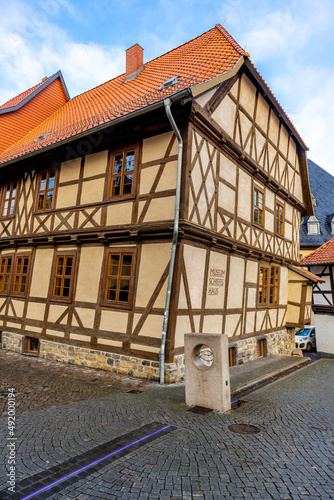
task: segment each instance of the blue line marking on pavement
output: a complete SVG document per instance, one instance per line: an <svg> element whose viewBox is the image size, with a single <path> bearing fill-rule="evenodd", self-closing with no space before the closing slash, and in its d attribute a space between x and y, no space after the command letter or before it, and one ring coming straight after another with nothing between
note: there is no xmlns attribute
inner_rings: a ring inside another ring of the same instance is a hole
<svg viewBox="0 0 334 500"><path fill-rule="evenodd" d="M164 427L135 441L97 460L75 471L52 483L33 493L21 499L22 500L27 500L44 491L79 473L94 465L95 465L108 458L146 439L158 433L171 427L171 424Z"/></svg>

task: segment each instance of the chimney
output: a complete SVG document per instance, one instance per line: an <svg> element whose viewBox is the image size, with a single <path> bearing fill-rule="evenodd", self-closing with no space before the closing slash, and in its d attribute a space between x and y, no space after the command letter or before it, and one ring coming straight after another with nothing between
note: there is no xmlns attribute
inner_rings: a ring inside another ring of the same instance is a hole
<svg viewBox="0 0 334 500"><path fill-rule="evenodd" d="M126 50L126 77L125 81L129 80L136 77L143 68L143 48L138 44L133 45L133 46Z"/></svg>

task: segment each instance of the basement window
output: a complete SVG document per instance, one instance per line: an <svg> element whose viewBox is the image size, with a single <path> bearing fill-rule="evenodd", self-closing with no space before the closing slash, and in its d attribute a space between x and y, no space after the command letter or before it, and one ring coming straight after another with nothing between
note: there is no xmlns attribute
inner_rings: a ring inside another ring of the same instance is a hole
<svg viewBox="0 0 334 500"><path fill-rule="evenodd" d="M27 354L33 354L37 355L38 354L39 344L39 340L35 338L27 337L27 346L26 350Z"/></svg>
<svg viewBox="0 0 334 500"><path fill-rule="evenodd" d="M266 344L265 339L261 339L257 341L257 344L258 358L264 358L266 354L265 355L265 350Z"/></svg>
<svg viewBox="0 0 334 500"><path fill-rule="evenodd" d="M236 356L236 348L234 347L230 347L229 350L229 367L235 366Z"/></svg>

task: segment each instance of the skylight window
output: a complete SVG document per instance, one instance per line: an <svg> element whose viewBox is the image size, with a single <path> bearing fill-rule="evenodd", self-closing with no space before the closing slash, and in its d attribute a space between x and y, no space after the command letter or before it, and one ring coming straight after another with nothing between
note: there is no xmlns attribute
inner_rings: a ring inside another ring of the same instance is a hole
<svg viewBox="0 0 334 500"><path fill-rule="evenodd" d="M42 140L51 133L49 131L45 133L40 136L39 136L33 141L36 142L40 141Z"/></svg>
<svg viewBox="0 0 334 500"><path fill-rule="evenodd" d="M334 234L334 215L331 221L331 233Z"/></svg>
<svg viewBox="0 0 334 500"><path fill-rule="evenodd" d="M169 87L170 86L175 85L180 78L180 76L175 76L167 80L163 83L159 89L160 90L162 90Z"/></svg>

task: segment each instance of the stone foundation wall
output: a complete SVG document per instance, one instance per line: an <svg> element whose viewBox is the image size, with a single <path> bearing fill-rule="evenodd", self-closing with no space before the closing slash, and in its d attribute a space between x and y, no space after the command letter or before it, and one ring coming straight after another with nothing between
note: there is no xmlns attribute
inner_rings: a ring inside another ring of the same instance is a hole
<svg viewBox="0 0 334 500"><path fill-rule="evenodd" d="M139 358L80 347L44 340L39 341L39 356L48 359L93 368L107 370L116 373L157 381L159 380L159 362ZM294 332L284 329L279 331L241 340L234 343L230 343L229 347L235 347L235 364L242 364L258 358L257 341L265 338L265 355L291 355L294 348ZM165 383L183 382L185 374L185 368L184 353L175 357L175 363L165 363ZM23 354L26 350L26 337L21 334L2 332L2 348Z"/></svg>
<svg viewBox="0 0 334 500"><path fill-rule="evenodd" d="M242 340L229 344L229 347L235 347L235 364L241 364L258 359L258 349L257 344L258 340L263 339L265 340L265 356L280 355L291 356L295 346L294 337L294 331L285 329L282 330L261 335Z"/></svg>
<svg viewBox="0 0 334 500"><path fill-rule="evenodd" d="M129 356L95 350L42 340L41 339L39 349L39 356L51 360L64 362L81 366L107 370L116 373L133 376L150 380L159 381L159 363L156 361L152 361ZM170 363L165 365L165 379L166 383L171 383L183 380L184 376L184 355L175 357L175 363Z"/></svg>
<svg viewBox="0 0 334 500"><path fill-rule="evenodd" d="M23 335L14 333L2 332L1 337L1 345L2 349L20 353L24 353L24 347L26 344L26 337Z"/></svg>

